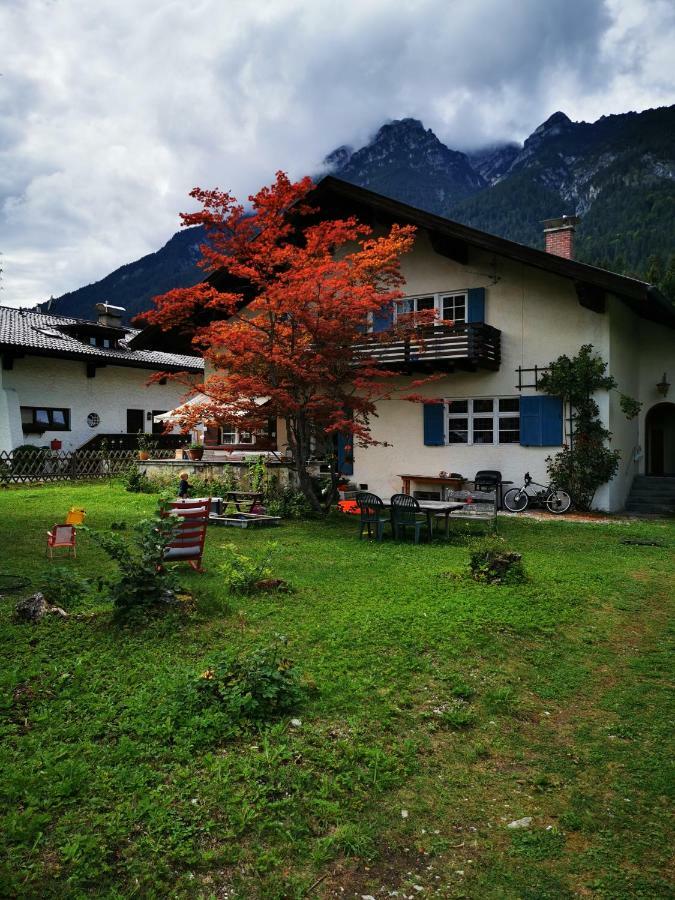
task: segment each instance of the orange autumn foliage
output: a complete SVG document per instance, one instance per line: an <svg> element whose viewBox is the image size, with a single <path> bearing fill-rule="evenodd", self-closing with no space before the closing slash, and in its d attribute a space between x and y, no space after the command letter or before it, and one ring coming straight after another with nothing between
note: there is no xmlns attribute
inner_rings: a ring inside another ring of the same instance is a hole
<svg viewBox="0 0 675 900"><path fill-rule="evenodd" d="M415 228L395 225L381 236L353 217L327 220L311 204L312 181L306 178L294 184L280 171L274 183L250 197L250 212L226 192L196 189L190 195L202 205L200 211L182 215L183 225L202 225L207 233L200 263L206 273L226 273L233 290L219 290L207 283L171 291L155 300L155 308L145 319L162 327L188 329L214 370L199 388L208 398L204 404L192 407L183 424L187 427L198 420L232 424L250 431L263 427L270 416L285 420L288 443L302 489L316 510L326 510L335 495L338 475L333 448L336 433L362 446L374 443L369 423L378 402L392 396L391 372L381 368L363 346L382 337L364 333L371 317L403 296L400 259L413 245ZM333 460L331 492L325 497L307 473L307 461L313 453ZM402 317L386 339L399 338L422 321L430 322L429 314ZM260 398L270 398L261 406Z"/></svg>

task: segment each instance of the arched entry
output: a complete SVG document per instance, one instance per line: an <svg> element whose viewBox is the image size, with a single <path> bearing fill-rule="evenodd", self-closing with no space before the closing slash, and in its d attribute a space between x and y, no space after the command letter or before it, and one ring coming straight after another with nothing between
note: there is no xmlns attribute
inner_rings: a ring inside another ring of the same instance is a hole
<svg viewBox="0 0 675 900"><path fill-rule="evenodd" d="M651 475L666 475L675 476L675 404L670 402L663 402L655 405L646 413L645 428L646 474Z"/></svg>

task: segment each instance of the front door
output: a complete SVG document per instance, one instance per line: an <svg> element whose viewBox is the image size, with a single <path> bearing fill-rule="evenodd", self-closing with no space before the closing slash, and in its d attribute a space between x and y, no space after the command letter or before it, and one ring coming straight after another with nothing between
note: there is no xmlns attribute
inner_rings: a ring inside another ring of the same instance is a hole
<svg viewBox="0 0 675 900"><path fill-rule="evenodd" d="M662 476L675 476L675 404L667 402L656 404L649 410L646 417L645 424L646 470L647 475Z"/></svg>
<svg viewBox="0 0 675 900"><path fill-rule="evenodd" d="M127 426L126 430L128 434L136 434L144 431L144 410L136 409L127 409Z"/></svg>

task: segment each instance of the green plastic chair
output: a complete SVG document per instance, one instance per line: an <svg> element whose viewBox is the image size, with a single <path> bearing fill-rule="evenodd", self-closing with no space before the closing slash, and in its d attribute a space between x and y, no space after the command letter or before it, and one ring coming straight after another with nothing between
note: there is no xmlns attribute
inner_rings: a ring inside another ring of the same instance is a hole
<svg viewBox="0 0 675 900"><path fill-rule="evenodd" d="M405 537L406 528L414 528L414 542L418 545L421 530L426 529L428 542L430 541L433 533L432 524L432 516L430 511L421 509L417 499L407 494L397 494L391 497L391 516L392 528L395 539L399 538L401 531Z"/></svg>
<svg viewBox="0 0 675 900"><path fill-rule="evenodd" d="M367 529L368 537L372 537L372 529L374 526L376 539L381 542L383 537L384 527L389 521L389 517L386 513L386 509L382 500L378 496L368 492L361 492L357 494L355 499L360 512L360 530L359 535L360 539L363 537L365 528Z"/></svg>

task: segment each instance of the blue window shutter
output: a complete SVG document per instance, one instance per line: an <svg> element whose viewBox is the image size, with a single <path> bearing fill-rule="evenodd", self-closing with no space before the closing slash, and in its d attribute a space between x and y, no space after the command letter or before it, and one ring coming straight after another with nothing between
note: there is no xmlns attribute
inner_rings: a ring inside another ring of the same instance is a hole
<svg viewBox="0 0 675 900"><path fill-rule="evenodd" d="M483 323L485 320L485 288L468 289L467 318L467 322L472 323Z"/></svg>
<svg viewBox="0 0 675 900"><path fill-rule="evenodd" d="M561 446L563 441L563 406L561 398L545 395L539 396L523 396L520 400L520 444L524 446Z"/></svg>
<svg viewBox="0 0 675 900"><path fill-rule="evenodd" d="M337 435L337 452L338 472L343 475L349 476L353 475L353 464L354 460L353 453L353 436L339 432ZM350 447L349 451L346 449L348 444Z"/></svg>
<svg viewBox="0 0 675 900"><path fill-rule="evenodd" d="M393 327L393 304L389 303L382 306L379 311L372 314L372 332L377 333L388 330Z"/></svg>
<svg viewBox="0 0 675 900"><path fill-rule="evenodd" d="M561 398L552 396L544 396L540 398L542 402L542 446L561 446L563 442L563 404Z"/></svg>
<svg viewBox="0 0 675 900"><path fill-rule="evenodd" d="M444 422L445 404L441 403L428 403L423 405L424 423L424 444L428 446L440 446L444 445Z"/></svg>

